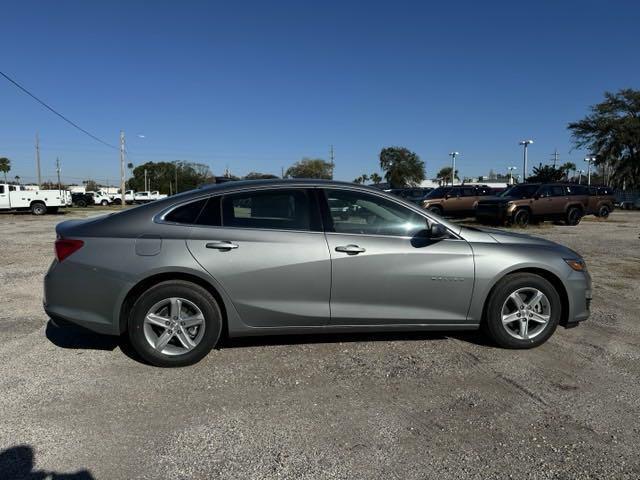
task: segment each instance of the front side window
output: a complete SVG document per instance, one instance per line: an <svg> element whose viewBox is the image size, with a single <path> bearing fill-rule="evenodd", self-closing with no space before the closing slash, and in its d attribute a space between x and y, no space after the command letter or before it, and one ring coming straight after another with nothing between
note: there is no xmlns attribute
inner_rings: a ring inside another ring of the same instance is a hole
<svg viewBox="0 0 640 480"><path fill-rule="evenodd" d="M462 189L462 196L467 197L476 196L476 192L475 188L471 187L466 187Z"/></svg>
<svg viewBox="0 0 640 480"><path fill-rule="evenodd" d="M413 236L428 226L425 218L413 211L384 198L362 192L355 192L343 190L325 190L326 197L329 208L329 214L332 225L326 226L328 230L338 233L353 234L387 235L392 236Z"/></svg>
<svg viewBox="0 0 640 480"><path fill-rule="evenodd" d="M224 227L291 230L311 230L310 205L310 200L305 190L274 189L276 190L257 191L227 195L222 198L222 222Z"/></svg>
<svg viewBox="0 0 640 480"><path fill-rule="evenodd" d="M565 194L565 192L564 187L555 185L557 186L551 186L551 195L554 196L564 196Z"/></svg>

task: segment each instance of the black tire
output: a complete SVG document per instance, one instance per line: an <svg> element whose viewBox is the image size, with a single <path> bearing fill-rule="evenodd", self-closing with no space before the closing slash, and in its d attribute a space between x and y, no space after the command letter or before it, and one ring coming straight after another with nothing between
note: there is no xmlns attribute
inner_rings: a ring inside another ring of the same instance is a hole
<svg viewBox="0 0 640 480"><path fill-rule="evenodd" d="M83 208L87 207L87 202L83 199L81 199L77 201L76 204L77 207Z"/></svg>
<svg viewBox="0 0 640 480"><path fill-rule="evenodd" d="M583 214L582 210L577 207L570 207L566 213L565 220L565 224L571 226L575 226L579 224L582 218Z"/></svg>
<svg viewBox="0 0 640 480"><path fill-rule="evenodd" d="M106 200L102 200L101 203L102 206L108 206L109 202L105 199Z"/></svg>
<svg viewBox="0 0 640 480"><path fill-rule="evenodd" d="M513 216L512 223L517 226L521 228L526 228L529 224L531 220L531 215L528 209L518 209Z"/></svg>
<svg viewBox="0 0 640 480"><path fill-rule="evenodd" d="M526 273L514 273L506 276L496 284L488 300L486 311L486 316L483 320L483 329L499 347L515 349L524 349L536 347L547 341L555 331L559 323L562 305L560 297L554 286L544 278L534 274ZM530 339L519 339L509 334L502 322L502 308L508 297L514 292L522 288L534 288L542 292L549 301L551 311L549 320L535 337Z"/></svg>
<svg viewBox="0 0 640 480"><path fill-rule="evenodd" d="M179 280L173 280L160 283L148 289L135 302L128 320L128 334L131 344L137 353L146 361L153 365L161 367L179 367L191 365L199 361L206 356L217 343L221 335L223 319L220 309L214 297L205 288L190 282ZM144 319L150 309L159 302L170 297L180 297L193 303L202 311L204 318L204 335L200 341L191 351L178 355L169 355L159 352L152 347L147 340L144 333Z"/></svg>
<svg viewBox="0 0 640 480"><path fill-rule="evenodd" d="M611 210L608 205L603 205L599 208L597 216L605 219L610 215Z"/></svg>
<svg viewBox="0 0 640 480"><path fill-rule="evenodd" d="M437 206L433 206L428 208L429 211L439 216L443 216L443 210L441 207Z"/></svg>
<svg viewBox="0 0 640 480"><path fill-rule="evenodd" d="M114 199L113 203L116 205L120 205L122 204L122 200L120 199Z"/></svg>
<svg viewBox="0 0 640 480"><path fill-rule="evenodd" d="M37 215L43 215L47 213L47 209L46 205L42 202L33 202L31 205L31 210L32 214Z"/></svg>

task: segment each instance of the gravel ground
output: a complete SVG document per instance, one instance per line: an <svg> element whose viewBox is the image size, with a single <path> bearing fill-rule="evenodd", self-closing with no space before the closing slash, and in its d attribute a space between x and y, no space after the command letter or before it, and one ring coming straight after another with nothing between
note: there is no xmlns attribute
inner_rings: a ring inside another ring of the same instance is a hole
<svg viewBox="0 0 640 480"><path fill-rule="evenodd" d="M143 365L120 340L52 326L41 308L42 280L53 254L54 224L83 213L52 216L0 215L0 299L0 478L35 478L54 473L76 478L122 479L355 478L629 478L640 478L640 308L640 212L615 212L608 221L586 220L577 228L545 224L528 232L566 244L585 256L595 283L592 318L576 329L559 329L548 343L531 351L501 350L488 345L477 334L349 335L265 338L229 341L194 367L164 370Z"/></svg>

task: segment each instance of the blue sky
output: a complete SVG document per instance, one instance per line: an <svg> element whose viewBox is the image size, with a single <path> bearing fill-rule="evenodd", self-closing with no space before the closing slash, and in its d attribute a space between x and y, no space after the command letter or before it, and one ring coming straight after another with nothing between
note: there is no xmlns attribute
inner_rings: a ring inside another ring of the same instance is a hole
<svg viewBox="0 0 640 480"><path fill-rule="evenodd" d="M429 177L448 164L448 151L461 151L457 164L462 175L477 175L521 164L520 139L531 138L530 163L548 162L557 147L561 161L582 161L585 152L572 151L566 123L583 117L589 105L599 102L604 91L640 87L639 37L640 3L631 1L529 2L373 2L279 2L111 1L93 2L1 1L0 68L81 126L109 142L117 143L120 128L126 131L131 161L137 164L150 160L191 160L209 164L216 175L228 167L239 176L253 170L276 173L304 156L327 158L330 143L336 147L336 178L350 180L362 173L378 172L378 153L383 146L400 145L415 150L426 163ZM33 135L40 133L44 176L53 177L56 155L63 160L63 178L70 182L88 178L114 181L119 173L118 153L77 132L0 77L0 155L12 159L12 173L28 180L34 177Z"/></svg>

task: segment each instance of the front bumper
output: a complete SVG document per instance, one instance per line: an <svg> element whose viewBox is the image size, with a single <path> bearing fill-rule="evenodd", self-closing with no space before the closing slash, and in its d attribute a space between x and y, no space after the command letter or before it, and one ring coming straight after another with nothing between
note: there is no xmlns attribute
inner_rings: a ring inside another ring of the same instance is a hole
<svg viewBox="0 0 640 480"><path fill-rule="evenodd" d="M579 323L588 319L590 315L591 304L592 300L592 283L591 278L588 272L572 272L565 283L569 304L569 314L562 325L566 327L570 327L575 326Z"/></svg>

